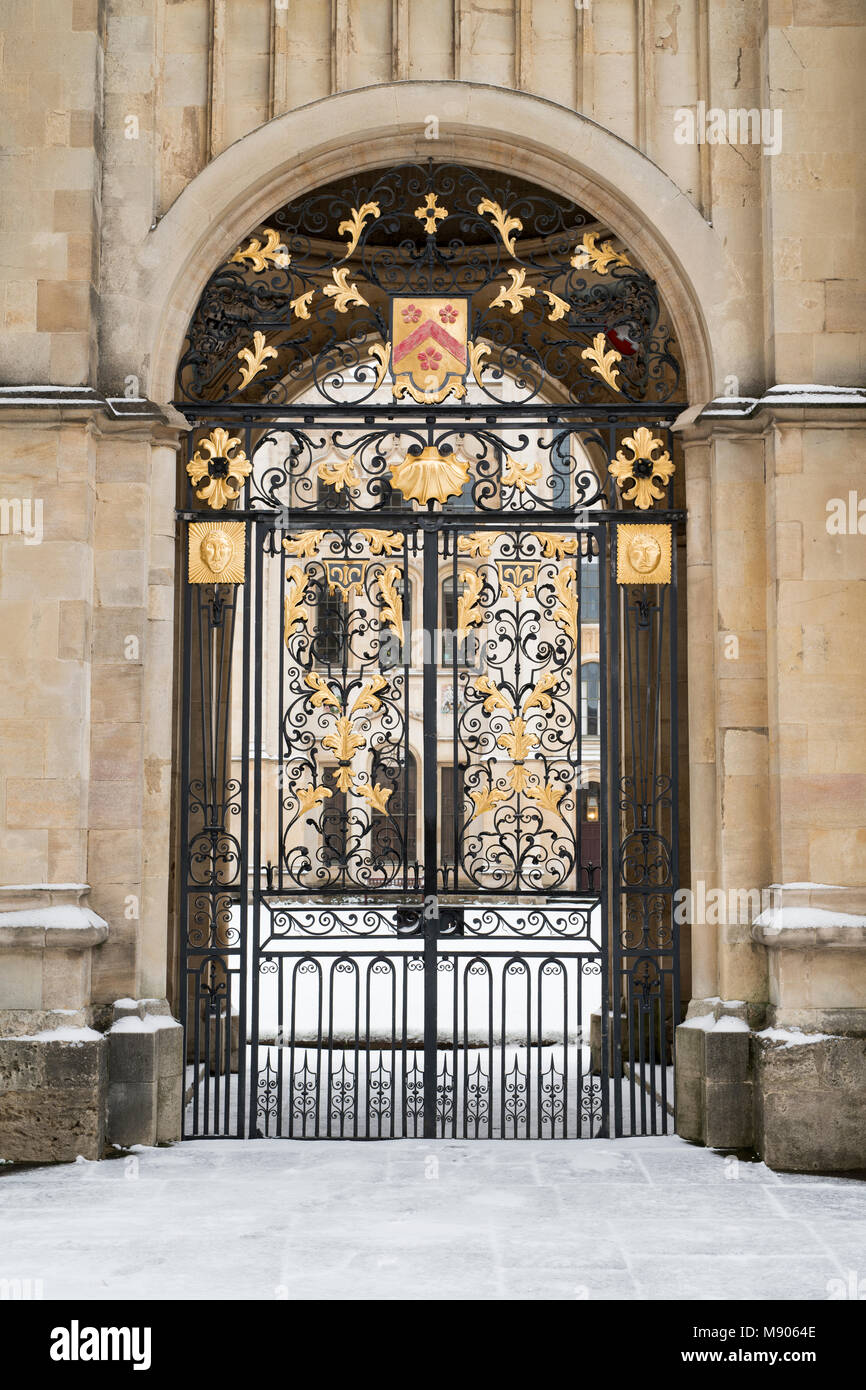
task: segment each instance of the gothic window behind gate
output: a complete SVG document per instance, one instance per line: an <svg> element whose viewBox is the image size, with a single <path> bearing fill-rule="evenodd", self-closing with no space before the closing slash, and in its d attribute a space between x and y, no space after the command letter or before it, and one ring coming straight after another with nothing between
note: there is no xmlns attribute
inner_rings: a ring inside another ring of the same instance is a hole
<svg viewBox="0 0 866 1390"><path fill-rule="evenodd" d="M338 867L345 865L347 853L347 796L336 786L336 768L324 768L323 773L323 785L332 792L325 804L321 819L322 859L325 866Z"/></svg>
<svg viewBox="0 0 866 1390"><path fill-rule="evenodd" d="M384 598L380 601L379 634L379 665L383 671L407 663L411 660L412 638L412 624L411 619L413 598L411 581L400 576L395 581L393 586L402 599L404 637L402 643L386 622L384 616L386 610Z"/></svg>
<svg viewBox="0 0 866 1390"><path fill-rule="evenodd" d="M594 737L599 735L599 667L597 662L587 662L581 668L582 732L584 736Z"/></svg>
<svg viewBox="0 0 866 1390"><path fill-rule="evenodd" d="M470 633L459 639L457 633L458 617L458 603L462 582L458 579L456 587L453 577L449 576L443 581L441 593L442 639L442 662L445 667L453 666L455 659L458 666L475 666L477 659L478 646L476 634Z"/></svg>
<svg viewBox="0 0 866 1390"><path fill-rule="evenodd" d="M371 816L371 843L373 858L392 862L402 860L404 843L408 865L417 861L417 766L415 756L409 753L407 766L391 777L383 773L381 778L382 784L392 788L392 793L388 800L388 814L374 809Z"/></svg>

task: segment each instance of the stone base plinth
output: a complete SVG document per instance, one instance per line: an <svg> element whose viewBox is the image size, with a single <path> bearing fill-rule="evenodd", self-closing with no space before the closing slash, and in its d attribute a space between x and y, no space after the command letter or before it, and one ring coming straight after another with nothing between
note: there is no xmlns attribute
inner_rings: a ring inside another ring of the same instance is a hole
<svg viewBox="0 0 866 1390"><path fill-rule="evenodd" d="M114 1007L114 1021L107 1036L109 1049L108 1142L125 1147L134 1144L152 1145L172 1142L180 1138L183 1095L183 1028L172 1016L165 1000L118 1001Z"/></svg>
<svg viewBox="0 0 866 1390"><path fill-rule="evenodd" d="M79 1155L91 1160L104 1156L107 1076L107 1044L104 1036L90 1029L67 1027L28 1036L0 1038L0 1157L13 1162L73 1162Z"/></svg>

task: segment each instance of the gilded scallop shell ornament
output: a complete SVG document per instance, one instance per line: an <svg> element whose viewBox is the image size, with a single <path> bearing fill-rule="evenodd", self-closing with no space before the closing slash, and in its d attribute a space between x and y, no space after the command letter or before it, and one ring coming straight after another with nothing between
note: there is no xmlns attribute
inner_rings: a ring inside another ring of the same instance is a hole
<svg viewBox="0 0 866 1390"><path fill-rule="evenodd" d="M393 484L403 495L406 500L416 500L424 506L432 498L444 504L451 496L459 496L470 477L468 462L457 458L454 454L444 455L434 446L427 446L419 455L408 454L402 461L391 465Z"/></svg>

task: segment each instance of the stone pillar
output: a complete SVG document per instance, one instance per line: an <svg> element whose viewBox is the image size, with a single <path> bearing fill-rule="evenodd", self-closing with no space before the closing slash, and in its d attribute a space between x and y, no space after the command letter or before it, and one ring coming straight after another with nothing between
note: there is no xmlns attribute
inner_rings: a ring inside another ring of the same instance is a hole
<svg viewBox="0 0 866 1390"><path fill-rule="evenodd" d="M0 647L4 687L4 716L0 721L0 1119L0 1156L38 1160L101 1156L108 1093L103 1033L117 998L154 998L164 1014L168 962L175 565L175 468L179 426L143 399L107 400L88 388L0 388L0 419L7 427L0 501ZM171 1136L180 1124L179 1079L163 1073L163 1114L154 1136ZM135 1142L155 1142L145 1115ZM169 1105L175 1104L177 1125L166 1118Z"/></svg>
<svg viewBox="0 0 866 1390"><path fill-rule="evenodd" d="M690 689L698 720L691 728L692 757L705 758L708 717L715 724L715 825L717 896L695 892L706 918L694 931L699 949L688 1020L677 1034L678 1131L686 1137L722 1147L753 1145L771 1166L801 1170L838 1170L866 1165L866 847L863 812L866 801L866 647L862 615L866 598L866 556L856 496L856 479L863 477L866 392L837 388L775 387L760 400L732 398L712 402L695 424L685 422L687 458L696 463L690 531L701 547L703 449L712 450L712 596L704 599L702 574L690 575L690 625L706 644L702 618L715 626L715 664L711 690L706 671ZM708 798L693 802L693 843L708 840ZM716 990L706 994L712 979L710 901L717 940ZM696 892L701 864L693 852L692 889ZM689 681L697 677L692 645ZM688 562L700 568L701 549Z"/></svg>

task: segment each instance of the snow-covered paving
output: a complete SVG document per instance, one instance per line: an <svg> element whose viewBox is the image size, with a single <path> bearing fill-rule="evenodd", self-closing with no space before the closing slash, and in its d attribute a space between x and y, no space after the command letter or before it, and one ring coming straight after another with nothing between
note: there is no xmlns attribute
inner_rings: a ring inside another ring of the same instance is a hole
<svg viewBox="0 0 866 1390"><path fill-rule="evenodd" d="M607 1141L393 1142L194 1141L163 1149L143 1149L107 1162L36 1168L0 1167L0 1278L41 1280L45 1298L305 1300L395 1299L827 1299L863 1279L866 1248L866 1182L851 1178L782 1174L669 1137Z"/></svg>

